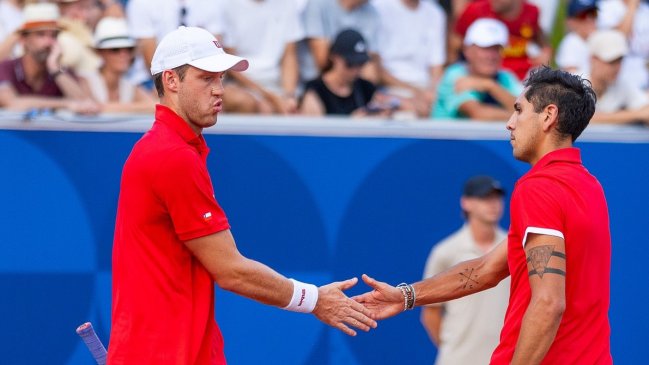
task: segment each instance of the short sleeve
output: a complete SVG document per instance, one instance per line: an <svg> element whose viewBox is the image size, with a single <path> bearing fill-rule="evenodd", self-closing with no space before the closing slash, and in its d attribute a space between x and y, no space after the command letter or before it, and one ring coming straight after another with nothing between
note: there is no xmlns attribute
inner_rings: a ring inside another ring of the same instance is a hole
<svg viewBox="0 0 649 365"><path fill-rule="evenodd" d="M523 92L524 88L523 86L515 74L508 70L501 70L498 75L501 85L512 95L517 96Z"/></svg>
<svg viewBox="0 0 649 365"><path fill-rule="evenodd" d="M218 232L230 228L226 216L214 197L213 189L207 168L197 153L189 149L175 151L160 167L160 175L154 183L154 188L170 216L176 233L181 241L185 241Z"/></svg>
<svg viewBox="0 0 649 365"><path fill-rule="evenodd" d="M556 182L548 177L533 177L521 181L516 187L512 195L511 204L511 217L512 227L522 238L522 245L525 246L527 236L531 233L549 235L564 238L564 224L565 220L561 202L561 193Z"/></svg>
<svg viewBox="0 0 649 365"><path fill-rule="evenodd" d="M307 4L303 14L304 33L306 38L326 38L327 36L325 28L324 19L324 15L323 2L315 0L309 0Z"/></svg>
<svg viewBox="0 0 649 365"><path fill-rule="evenodd" d="M573 35L570 34L565 36L559 45L555 59L558 66L563 69L574 67L582 69L583 64L584 55L576 53L582 48L576 45L576 40Z"/></svg>
<svg viewBox="0 0 649 365"><path fill-rule="evenodd" d="M475 7L475 3L470 3L458 18L454 27L454 31L463 37L464 37L468 28L479 16L479 14L476 14Z"/></svg>
<svg viewBox="0 0 649 365"><path fill-rule="evenodd" d="M597 23L597 27L601 29L611 29L616 27L620 24L626 13L626 6L622 1L618 0L606 0L604 1L600 1L598 5Z"/></svg>

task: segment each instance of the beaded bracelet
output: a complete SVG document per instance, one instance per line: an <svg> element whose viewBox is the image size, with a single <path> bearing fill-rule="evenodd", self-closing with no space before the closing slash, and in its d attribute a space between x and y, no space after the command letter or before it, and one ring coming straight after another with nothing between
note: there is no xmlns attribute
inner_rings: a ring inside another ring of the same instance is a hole
<svg viewBox="0 0 649 365"><path fill-rule="evenodd" d="M414 307L415 302L416 298L416 294L414 288L410 285L406 283L402 283L396 286L401 290L404 297L404 311L407 310L412 310Z"/></svg>

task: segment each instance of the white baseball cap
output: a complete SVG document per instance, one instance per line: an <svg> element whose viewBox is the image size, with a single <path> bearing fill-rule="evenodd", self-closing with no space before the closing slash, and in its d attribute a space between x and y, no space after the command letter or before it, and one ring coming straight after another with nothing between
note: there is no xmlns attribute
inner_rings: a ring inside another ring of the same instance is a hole
<svg viewBox="0 0 649 365"><path fill-rule="evenodd" d="M590 35L587 42L591 55L605 62L611 62L624 56L629 52L626 36L620 31L610 29L612 30L599 30Z"/></svg>
<svg viewBox="0 0 649 365"><path fill-rule="evenodd" d="M222 72L227 70L240 71L244 71L248 68L249 64L246 59L226 53L223 49L220 43L211 33L201 28L180 26L180 27L164 36L158 45L153 56L151 64L151 74L155 75L161 72L187 64L205 71L214 72Z"/></svg>
<svg viewBox="0 0 649 365"><path fill-rule="evenodd" d="M128 48L135 47L136 43L129 35L128 26L126 20L123 18L109 17L105 17L100 20L96 26L94 36L94 48L99 49Z"/></svg>
<svg viewBox="0 0 649 365"><path fill-rule="evenodd" d="M509 32L505 24L496 19L490 18L479 18L472 23L467 30L464 40L464 45L470 46L471 45L476 45L480 47L489 47L499 45L504 47L508 44L509 36Z"/></svg>

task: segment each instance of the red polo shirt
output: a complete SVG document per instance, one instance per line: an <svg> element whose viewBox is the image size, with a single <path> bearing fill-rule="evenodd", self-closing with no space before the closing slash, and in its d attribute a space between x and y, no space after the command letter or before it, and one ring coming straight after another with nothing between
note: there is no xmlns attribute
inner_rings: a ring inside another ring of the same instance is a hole
<svg viewBox="0 0 649 365"><path fill-rule="evenodd" d="M507 364L511 362L521 327L522 319L530 301L531 296L524 244L528 232L564 237L566 249L566 307L556 336L542 364L564 364L597 365L612 364L610 349L610 329L608 317L610 286L611 243L607 205L603 190L597 179L588 172L581 162L580 151L575 148L565 148L548 153L527 173L518 181L512 195L510 208L511 222L508 240L508 263L511 276L510 300L499 344L492 357L491 364Z"/></svg>
<svg viewBox="0 0 649 365"><path fill-rule="evenodd" d="M499 20L505 24L509 31L509 40L508 44L503 51L503 67L510 70L516 74L520 80L524 79L532 64L527 52L527 47L541 30L539 23L539 12L538 7L523 1L521 13L514 19L505 19L492 10L489 0L479 0L469 4L457 20L454 31L464 37L469 26L478 18L494 18Z"/></svg>
<svg viewBox="0 0 649 365"><path fill-rule="evenodd" d="M229 228L228 220L215 199L206 163L209 150L202 135L197 136L187 123L167 107L158 104L153 126L135 145L124 166L117 212L113 252L112 324L108 360L111 365L126 364L143 365L148 364L201 365L225 364L222 336L214 318L214 284L210 274L185 246L184 241L212 234Z"/></svg>

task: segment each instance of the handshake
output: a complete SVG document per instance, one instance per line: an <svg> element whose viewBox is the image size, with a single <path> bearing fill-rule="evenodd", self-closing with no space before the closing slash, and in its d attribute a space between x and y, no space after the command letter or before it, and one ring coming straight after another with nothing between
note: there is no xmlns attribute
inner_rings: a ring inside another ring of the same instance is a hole
<svg viewBox="0 0 649 365"><path fill-rule="evenodd" d="M368 332L371 328L377 328L377 320L388 318L413 307L416 299L414 290L411 285L401 284L396 287L376 280L363 273L362 280L374 290L349 298L342 292L352 287L358 282L357 277L340 282L335 282L318 288L318 299L312 313L322 322L334 327L351 336L356 336L356 331L349 326Z"/></svg>

